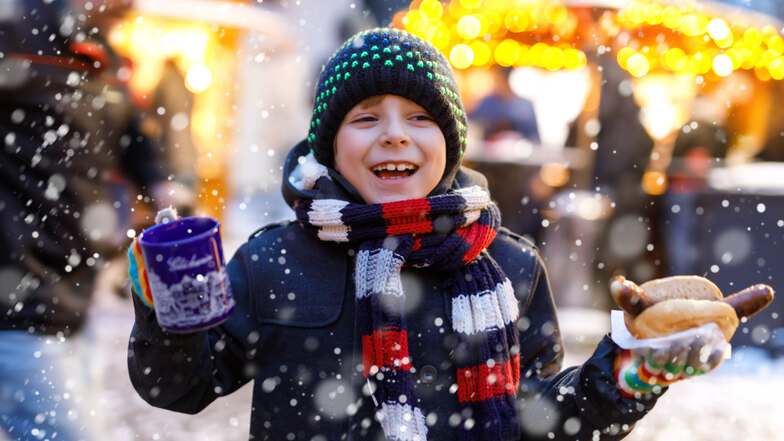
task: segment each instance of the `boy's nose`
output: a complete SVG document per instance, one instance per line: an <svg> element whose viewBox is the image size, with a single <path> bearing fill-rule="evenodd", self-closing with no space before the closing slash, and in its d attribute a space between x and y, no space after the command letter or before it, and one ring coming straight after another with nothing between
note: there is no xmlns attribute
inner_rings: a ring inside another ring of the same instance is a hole
<svg viewBox="0 0 784 441"><path fill-rule="evenodd" d="M383 145L388 146L401 146L406 145L410 142L410 138L404 126L403 122L396 119L391 119L386 125L381 140Z"/></svg>

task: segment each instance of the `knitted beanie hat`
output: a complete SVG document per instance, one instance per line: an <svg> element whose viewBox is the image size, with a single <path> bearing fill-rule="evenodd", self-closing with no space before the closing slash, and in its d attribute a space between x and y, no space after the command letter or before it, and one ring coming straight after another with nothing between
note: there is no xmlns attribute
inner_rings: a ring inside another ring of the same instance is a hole
<svg viewBox="0 0 784 441"><path fill-rule="evenodd" d="M350 109L368 97L384 94L394 94L408 99L418 104L431 114L444 134L447 152L446 175L450 174L464 152L466 144L466 117L449 63L441 52L424 40L410 33L392 28L378 28L358 33L346 41L332 56L324 67L318 81L309 134L307 140L309 146L320 163L332 167L334 159L333 142L341 122Z"/></svg>

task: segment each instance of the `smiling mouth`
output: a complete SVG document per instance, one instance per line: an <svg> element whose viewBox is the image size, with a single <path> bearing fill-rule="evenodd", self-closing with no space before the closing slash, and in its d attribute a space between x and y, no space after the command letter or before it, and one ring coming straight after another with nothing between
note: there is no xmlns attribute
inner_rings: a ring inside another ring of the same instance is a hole
<svg viewBox="0 0 784 441"><path fill-rule="evenodd" d="M382 179L400 179L408 177L414 174L418 170L418 166L408 163L395 163L391 162L377 165L371 168L371 171L378 177Z"/></svg>

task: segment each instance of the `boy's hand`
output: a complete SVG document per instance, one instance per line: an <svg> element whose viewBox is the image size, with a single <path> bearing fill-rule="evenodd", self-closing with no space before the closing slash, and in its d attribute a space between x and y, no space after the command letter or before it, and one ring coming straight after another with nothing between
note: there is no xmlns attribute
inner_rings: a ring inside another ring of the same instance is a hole
<svg viewBox="0 0 784 441"><path fill-rule="evenodd" d="M196 198L193 190L181 183L176 181L163 181L152 185L150 192L154 207L160 211L164 211L173 206L175 210L179 209L183 213L188 213L193 210Z"/></svg>
<svg viewBox="0 0 784 441"><path fill-rule="evenodd" d="M658 387L664 387L682 379L706 373L716 368L723 360L726 344L722 333L718 326L705 326L705 332L695 336L691 335L681 338L674 339L669 345L647 350L643 353L639 353L632 350L624 350L617 356L615 369L616 379L620 388L626 397L652 392ZM717 340L724 343L717 345Z"/></svg>
<svg viewBox="0 0 784 441"><path fill-rule="evenodd" d="M176 208L170 206L161 210L156 214L155 221L156 224L166 223L175 220L179 218L178 212Z"/></svg>
<svg viewBox="0 0 784 441"><path fill-rule="evenodd" d="M128 251L128 255L130 263L129 268L129 277L133 293L139 297L145 305L151 308L155 306L151 294L147 278L146 269L140 247L135 236ZM176 209L170 206L158 212L155 219L155 224L165 223L179 218Z"/></svg>

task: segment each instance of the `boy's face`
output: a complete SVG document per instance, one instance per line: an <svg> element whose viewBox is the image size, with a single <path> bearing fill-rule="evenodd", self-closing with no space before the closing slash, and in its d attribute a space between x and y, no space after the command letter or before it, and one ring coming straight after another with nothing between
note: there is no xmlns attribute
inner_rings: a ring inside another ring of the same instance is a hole
<svg viewBox="0 0 784 441"><path fill-rule="evenodd" d="M389 94L367 98L352 108L342 121L335 138L335 169L353 185L367 203L380 203L425 197L434 189L444 174L446 162L446 142L440 128L430 114L414 102L396 95Z"/></svg>

